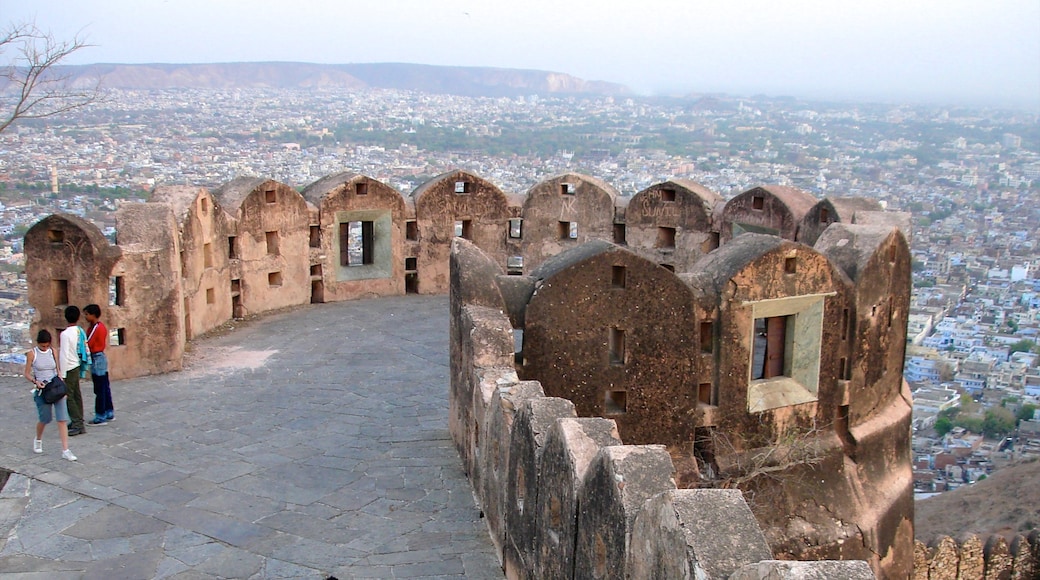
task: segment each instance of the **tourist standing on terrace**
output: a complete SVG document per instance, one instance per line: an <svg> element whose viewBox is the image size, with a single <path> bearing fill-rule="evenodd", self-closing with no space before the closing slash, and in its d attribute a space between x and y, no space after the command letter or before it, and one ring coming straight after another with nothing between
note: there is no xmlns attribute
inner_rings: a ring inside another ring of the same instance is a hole
<svg viewBox="0 0 1040 580"><path fill-rule="evenodd" d="M114 408L111 394L107 358L104 352L108 342L108 329L99 319L101 315L101 308L96 304L89 304L82 309L89 326L87 333L87 344L91 357L91 373L95 398L95 415L91 423L95 425L102 425L114 419Z"/></svg>

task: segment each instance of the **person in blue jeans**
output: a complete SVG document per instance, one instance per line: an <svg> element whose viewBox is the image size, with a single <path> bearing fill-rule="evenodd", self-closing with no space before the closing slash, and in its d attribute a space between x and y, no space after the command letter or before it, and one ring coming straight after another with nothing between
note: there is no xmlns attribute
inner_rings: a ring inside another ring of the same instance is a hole
<svg viewBox="0 0 1040 580"><path fill-rule="evenodd" d="M108 328L100 321L101 309L97 304L90 304L84 307L83 312L88 323L87 344L91 358L91 373L95 398L95 415L91 423L95 425L103 425L114 419L114 408L111 393L107 358L105 352L108 342Z"/></svg>

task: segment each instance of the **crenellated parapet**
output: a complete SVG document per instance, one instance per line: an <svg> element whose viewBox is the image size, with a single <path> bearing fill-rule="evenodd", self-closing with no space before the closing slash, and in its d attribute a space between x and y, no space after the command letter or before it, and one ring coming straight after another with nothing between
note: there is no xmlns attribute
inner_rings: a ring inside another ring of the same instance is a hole
<svg viewBox="0 0 1040 580"><path fill-rule="evenodd" d="M652 358L670 347L663 341L643 352L635 347L652 325L624 326L632 351L611 360L621 348L609 338L614 314L608 302L617 302L619 310L639 311L661 327L662 334L672 333L667 312L655 310L652 291L626 298L617 293L641 285L659 289L663 303L672 303L686 287L686 301L692 304L696 295L680 277L612 244L594 241L547 260L534 276L532 293L518 292L517 276L506 276L492 258L465 240L456 240L452 251L452 351L451 430L508 578L757 578L812 577L873 578L872 564L887 576L898 568L909 574L911 561L893 558L894 546L871 546L890 560L883 563L869 551L833 553L844 561L790 562L773 559L793 555L774 550L762 526L776 526L774 521L760 523L737 489L678 489L680 470L675 451L697 454L696 444L676 445L707 421L728 425L725 411L705 413L694 397L687 413L673 413L690 384L661 375L662 384L650 383L638 374L632 383L624 383L624 372L611 379L593 375L594 366L625 366L639 357ZM585 376L583 383L554 395L546 380L521 380L541 358L530 359L534 341L548 341L546 365L564 365L571 377ZM689 420L692 426L663 429L661 442L639 440L639 445L623 445L626 430L651 441L656 416L667 424ZM562 328L558 344L546 333L531 332L534 324L547 323L570 307L579 311L555 322ZM831 434L820 446L827 458L840 456L841 448ZM780 490L784 508L813 495ZM827 541L825 522L804 513L806 525L818 524L817 541ZM870 521L871 514L838 506L840 516ZM738 413L747 416L746 396L721 389L719 397L743 400ZM509 350L516 330L523 330L522 349L511 358ZM693 356L711 359L695 331ZM618 288L614 266L625 265L625 286ZM856 539L863 544L875 540L873 527ZM674 291L662 286L662 273L676 280ZM537 299L545 300L546 313L535 312ZM758 413L763 425L773 424L776 418ZM630 413L650 425L624 421ZM733 443L744 441L745 434L732 432ZM686 319L699 332L699 318ZM584 355L592 362L583 366L576 365ZM642 386L658 394L642 396ZM583 334L598 337L585 345ZM659 359L659 366L670 367L669 359ZM572 342L580 355L567 351ZM710 476L698 483L711 486ZM690 310L671 316L689 316Z"/></svg>
<svg viewBox="0 0 1040 580"><path fill-rule="evenodd" d="M985 580L999 578L1011 580L1022 580L1040 577L1040 535L1034 530L1028 536L1017 535L1010 539L997 535L985 537L970 535L958 541L946 536L936 538L927 545L919 541L914 544L914 580Z"/></svg>
<svg viewBox="0 0 1040 580"><path fill-rule="evenodd" d="M503 274L516 278L502 284L504 294L523 296L534 292L530 274L561 252L597 240L612 243L655 265L680 274L691 272L702 258L741 231L775 230L791 241L819 235L831 222L907 227L908 221L879 210L876 202L854 198L815 201L809 194L790 188L758 187L725 203L717 194L694 182L678 179L661 182L626 198L601 179L570 172L540 182L521 195L507 194L484 178L462 169L436 176L407 196L376 179L350 172L331 174L297 191L293 186L260 177L240 177L212 190L196 186L159 186L146 204L124 204L117 212L117 242L111 245L94 225L74 216L54 215L40 221L25 235L29 300L37 312L34 327L62 328L61 310L67 304L99 303L123 333L112 341L113 374L117 379L179 369L186 342L214 330L230 320L297 305L412 293L441 294L450 290L449 253L452 239L465 238L491 257ZM141 261L141 243L129 238L149 229L148 250L175 261L160 268ZM133 259L120 259L134 243ZM522 309L509 312L512 318L525 315Z"/></svg>

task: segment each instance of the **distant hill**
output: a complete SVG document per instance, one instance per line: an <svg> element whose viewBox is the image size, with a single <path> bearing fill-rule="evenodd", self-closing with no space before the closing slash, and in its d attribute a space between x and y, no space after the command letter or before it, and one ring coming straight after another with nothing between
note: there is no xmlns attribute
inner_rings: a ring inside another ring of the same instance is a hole
<svg viewBox="0 0 1040 580"><path fill-rule="evenodd" d="M263 63L171 64L100 64L56 67L61 72L84 82L102 75L104 87L142 90L180 88L343 88L348 89L385 88L465 96L509 97L534 94L551 95L626 95L632 92L623 85L601 81L588 81L567 74L547 71L477 67L452 67L398 63L330 64L269 62Z"/></svg>
<svg viewBox="0 0 1040 580"><path fill-rule="evenodd" d="M1033 459L999 469L991 476L973 485L964 487L915 503L915 537L926 544L938 536L947 535L957 539L964 534L975 533L981 536L992 534L1011 536L1018 533L1028 536L1029 531L1040 527L1040 460Z"/></svg>

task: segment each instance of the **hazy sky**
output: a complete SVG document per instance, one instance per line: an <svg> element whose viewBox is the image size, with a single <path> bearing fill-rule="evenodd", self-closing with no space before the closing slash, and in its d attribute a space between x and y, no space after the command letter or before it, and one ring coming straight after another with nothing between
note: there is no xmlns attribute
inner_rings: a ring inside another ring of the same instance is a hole
<svg viewBox="0 0 1040 580"><path fill-rule="evenodd" d="M1008 104L1040 109L1040 0L709 0L604 0L573 2L553 0L193 0L0 0L0 23L34 18L39 26L65 38L81 31L96 46L77 54L73 64L96 63L291 61L331 63L394 62L543 69L569 73L583 78L624 83L641 93L718 92L870 100Z"/></svg>

